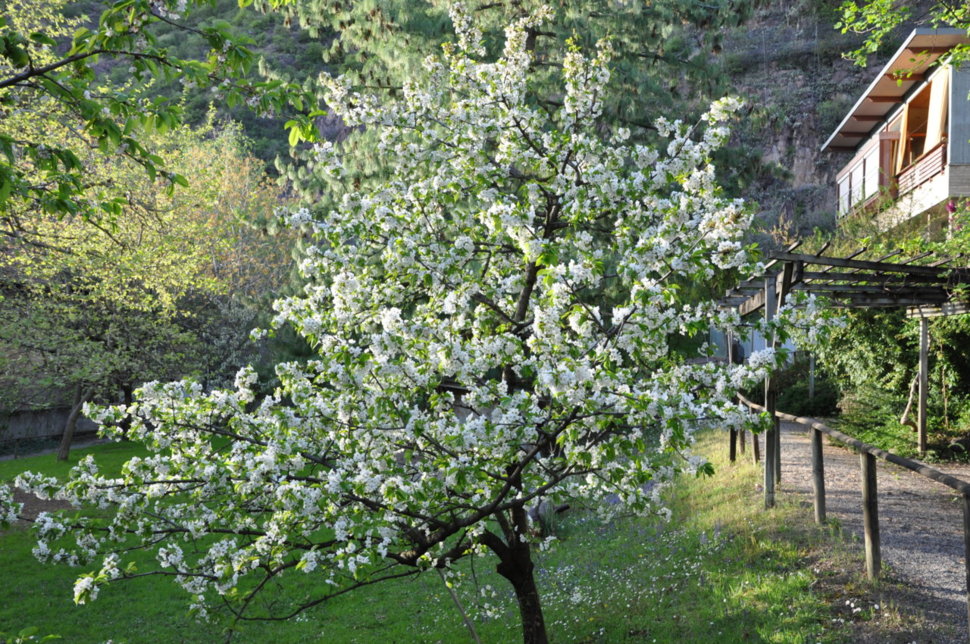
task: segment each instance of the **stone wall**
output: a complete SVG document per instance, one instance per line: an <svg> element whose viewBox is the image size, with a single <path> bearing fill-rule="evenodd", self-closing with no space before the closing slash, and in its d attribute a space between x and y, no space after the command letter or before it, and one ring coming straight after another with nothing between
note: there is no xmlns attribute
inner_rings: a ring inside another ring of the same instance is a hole
<svg viewBox="0 0 970 644"><path fill-rule="evenodd" d="M25 440L40 440L60 437L69 413L69 409L54 409L50 410L23 411L0 415L0 450L3 445ZM78 419L75 437L96 432L97 427L94 422L82 416Z"/></svg>

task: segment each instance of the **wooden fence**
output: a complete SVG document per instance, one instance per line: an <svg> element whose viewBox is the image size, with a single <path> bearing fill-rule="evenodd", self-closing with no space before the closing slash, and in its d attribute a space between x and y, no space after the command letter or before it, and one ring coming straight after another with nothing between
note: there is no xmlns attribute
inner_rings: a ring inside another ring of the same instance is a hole
<svg viewBox="0 0 970 644"><path fill-rule="evenodd" d="M829 427L814 419L796 416L774 411L775 418L808 426L811 431L811 449L815 522L820 524L826 521L824 468L822 434L826 434L840 442L847 445L860 454L860 465L862 477L862 502L866 567L868 578L875 579L879 576L881 567L876 466L876 458L880 458L942 484L958 492L962 497L964 540L964 555L966 577L968 618L970 620L970 484L919 462L886 451L870 445ZM739 396L742 403L756 411L768 411L764 407Z"/></svg>

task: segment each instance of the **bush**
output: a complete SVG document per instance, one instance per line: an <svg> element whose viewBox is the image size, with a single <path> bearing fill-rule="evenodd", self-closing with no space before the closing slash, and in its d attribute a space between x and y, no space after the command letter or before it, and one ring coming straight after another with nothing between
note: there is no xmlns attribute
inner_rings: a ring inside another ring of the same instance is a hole
<svg viewBox="0 0 970 644"><path fill-rule="evenodd" d="M816 368L814 396L809 398L809 384L810 362L807 354L799 353L787 367L774 374L773 379L777 391L776 408L780 411L798 416L806 416L821 417L834 415L838 412L839 388Z"/></svg>
<svg viewBox="0 0 970 644"><path fill-rule="evenodd" d="M814 397L810 398L807 377L802 381L797 381L779 391L776 404L778 410L798 416L822 417L831 416L838 412L839 391L833 383L816 375Z"/></svg>

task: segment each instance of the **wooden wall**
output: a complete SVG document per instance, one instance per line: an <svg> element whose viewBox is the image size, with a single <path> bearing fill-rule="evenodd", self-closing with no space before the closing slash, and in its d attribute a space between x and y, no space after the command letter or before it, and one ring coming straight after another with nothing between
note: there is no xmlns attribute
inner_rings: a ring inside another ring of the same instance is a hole
<svg viewBox="0 0 970 644"><path fill-rule="evenodd" d="M952 74L950 86L950 120L948 141L949 149L949 161L951 165L970 165L970 97L970 66L965 65L961 68L951 70Z"/></svg>

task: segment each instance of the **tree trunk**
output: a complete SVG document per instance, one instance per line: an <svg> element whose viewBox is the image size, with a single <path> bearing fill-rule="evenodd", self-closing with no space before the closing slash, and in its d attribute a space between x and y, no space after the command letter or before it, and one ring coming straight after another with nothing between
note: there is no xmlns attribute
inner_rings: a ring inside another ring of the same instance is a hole
<svg viewBox="0 0 970 644"><path fill-rule="evenodd" d="M123 401L127 409L133 402L133 386L130 384L122 385ZM132 423L131 415L126 415L122 420L119 426L121 429L123 434L127 439L127 435Z"/></svg>
<svg viewBox="0 0 970 644"><path fill-rule="evenodd" d="M529 543L522 540L520 535L524 535L528 525L527 513L524 508L518 507L511 510L511 524L500 515L496 515L506 537L504 541L492 533L487 531L483 534L483 542L498 555L499 563L496 567L496 571L510 582L514 589L519 607L524 644L548 644L548 639L540 599L533 575L534 565L531 559L531 549Z"/></svg>
<svg viewBox="0 0 970 644"><path fill-rule="evenodd" d="M78 418L83 405L85 396L82 393L81 385L75 386L74 398L70 412L65 424L57 456L57 460L62 461L66 461L69 456Z"/></svg>
<svg viewBox="0 0 970 644"><path fill-rule="evenodd" d="M519 544L511 550L511 560L502 560L496 568L497 572L510 581L514 588L519 608L522 624L523 640L524 644L547 644L548 640L539 596L533 574L534 565L531 561L529 544Z"/></svg>

